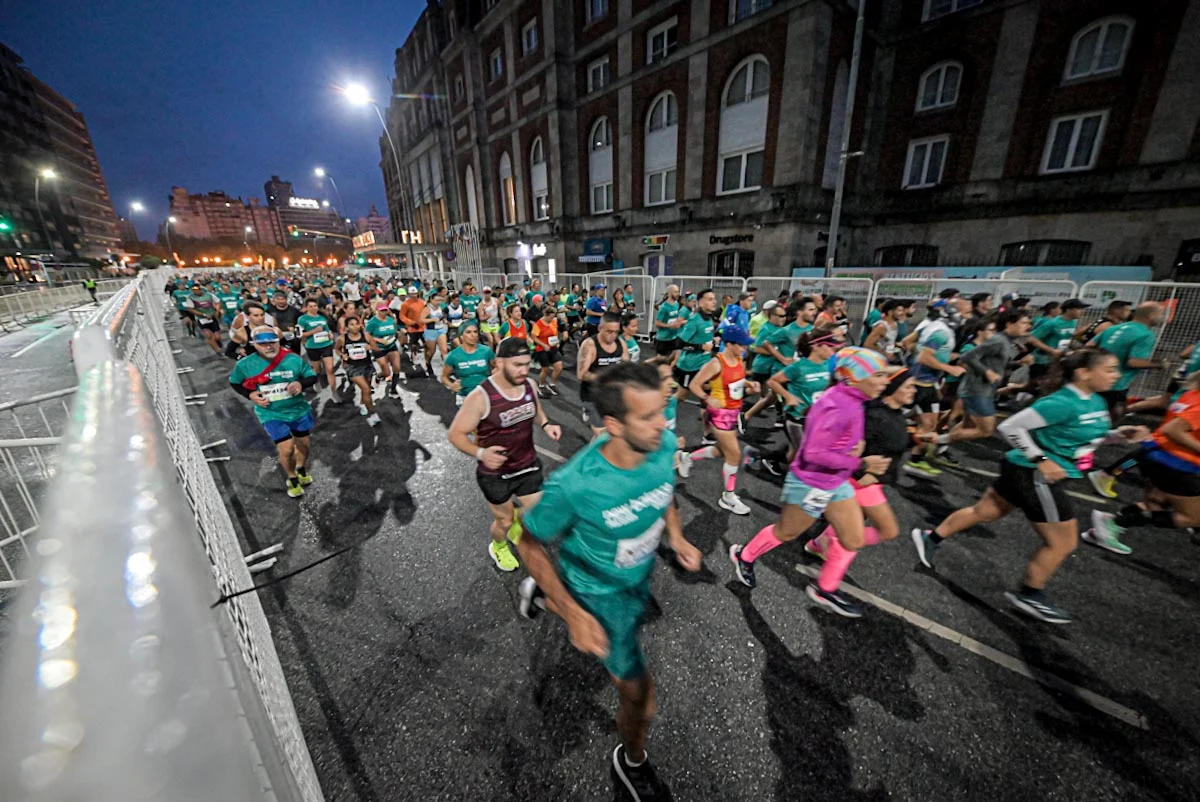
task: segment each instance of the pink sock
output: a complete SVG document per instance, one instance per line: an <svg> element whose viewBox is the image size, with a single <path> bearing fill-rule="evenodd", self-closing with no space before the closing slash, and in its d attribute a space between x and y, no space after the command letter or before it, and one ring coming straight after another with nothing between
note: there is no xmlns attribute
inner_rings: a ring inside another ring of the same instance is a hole
<svg viewBox="0 0 1200 802"><path fill-rule="evenodd" d="M753 562L763 554L783 544L774 534L774 523L761 529L741 550L740 557L745 562Z"/></svg>
<svg viewBox="0 0 1200 802"><path fill-rule="evenodd" d="M736 477L738 470L738 464L731 465L725 462L722 467L722 473L724 481L725 492L731 493L735 490L736 484Z"/></svg>
<svg viewBox="0 0 1200 802"><path fill-rule="evenodd" d="M693 462L713 458L719 455L719 449L715 446L705 446L690 452L690 458Z"/></svg>
<svg viewBox="0 0 1200 802"><path fill-rule="evenodd" d="M823 554L828 550L829 543L835 539L835 535L832 526L827 526L825 530L814 540L815 547Z"/></svg>
<svg viewBox="0 0 1200 802"><path fill-rule="evenodd" d="M818 587L825 592L831 592L836 591L858 552L848 550L834 537L830 537L825 554L825 560L818 578Z"/></svg>
<svg viewBox="0 0 1200 802"><path fill-rule="evenodd" d="M879 545L882 541L878 531L874 528L870 526L864 526L864 545L867 546ZM827 529L826 532L831 531Z"/></svg>

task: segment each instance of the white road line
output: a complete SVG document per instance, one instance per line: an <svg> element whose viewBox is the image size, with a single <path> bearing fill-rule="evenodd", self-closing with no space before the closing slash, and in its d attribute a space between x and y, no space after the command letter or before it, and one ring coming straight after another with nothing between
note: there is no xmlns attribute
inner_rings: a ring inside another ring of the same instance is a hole
<svg viewBox="0 0 1200 802"><path fill-rule="evenodd" d="M994 648L857 587L843 583L841 591L934 635L940 637L1011 671L1078 700L1133 727L1149 731L1149 724L1145 716L1106 697L1076 685L1049 671L1030 667L1025 661ZM819 569L813 566L796 564L797 571L815 579L819 574Z"/></svg>
<svg viewBox="0 0 1200 802"><path fill-rule="evenodd" d="M1106 499L1093 495L1086 494L1068 490L1066 493L1069 496L1096 504L1106 504L1113 503L1114 500ZM996 479L1000 474L993 472L966 466L962 466L962 469L978 475Z"/></svg>
<svg viewBox="0 0 1200 802"><path fill-rule="evenodd" d="M535 445L535 450L542 455L560 463L566 463L567 458L540 446Z"/></svg>
<svg viewBox="0 0 1200 802"><path fill-rule="evenodd" d="M36 346L58 334L61 329L56 329L41 337L11 355L11 358L17 358L19 357Z"/></svg>

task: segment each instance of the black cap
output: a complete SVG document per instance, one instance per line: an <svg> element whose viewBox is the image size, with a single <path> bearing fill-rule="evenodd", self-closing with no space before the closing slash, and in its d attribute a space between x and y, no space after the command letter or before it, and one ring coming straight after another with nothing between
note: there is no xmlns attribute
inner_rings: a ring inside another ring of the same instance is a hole
<svg viewBox="0 0 1200 802"><path fill-rule="evenodd" d="M1072 298L1062 302L1060 308L1064 311L1075 309L1082 309L1089 308L1090 305L1077 298Z"/></svg>
<svg viewBox="0 0 1200 802"><path fill-rule="evenodd" d="M511 358L529 355L530 351L527 341L523 339L514 337L510 337L501 341L497 349L497 358Z"/></svg>

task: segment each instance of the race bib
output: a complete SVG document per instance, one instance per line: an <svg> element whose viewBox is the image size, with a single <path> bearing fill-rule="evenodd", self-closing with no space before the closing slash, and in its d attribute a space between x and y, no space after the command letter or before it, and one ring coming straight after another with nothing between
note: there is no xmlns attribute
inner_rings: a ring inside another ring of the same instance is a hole
<svg viewBox="0 0 1200 802"><path fill-rule="evenodd" d="M225 308L230 311L235 311L238 307L238 301L235 299L229 299L225 301Z"/></svg>
<svg viewBox="0 0 1200 802"><path fill-rule="evenodd" d="M548 345L551 347L555 347L558 346L560 341L558 336L552 335L547 338Z"/></svg>
<svg viewBox="0 0 1200 802"><path fill-rule="evenodd" d="M835 491L829 490L820 490L813 487L804 497L799 505L803 511L815 518L820 516L824 511L832 499Z"/></svg>
<svg viewBox="0 0 1200 802"><path fill-rule="evenodd" d="M318 330L311 336L311 343L315 346L321 346L328 345L331 341L331 336L329 332L322 329L323 330Z"/></svg>
<svg viewBox="0 0 1200 802"><path fill-rule="evenodd" d="M269 402L275 402L285 400L291 397L287 387L287 383L276 383L272 384L260 385L259 390L260 394Z"/></svg>
<svg viewBox="0 0 1200 802"><path fill-rule="evenodd" d="M202 325L207 325L212 323L213 319L208 317L200 316L197 321Z"/></svg>
<svg viewBox="0 0 1200 802"><path fill-rule="evenodd" d="M367 358L367 347L365 343L357 342L351 342L346 344L346 350L348 358L352 360L362 360Z"/></svg>
<svg viewBox="0 0 1200 802"><path fill-rule="evenodd" d="M741 400L744 398L745 390L745 378L732 383L728 387L730 400Z"/></svg>
<svg viewBox="0 0 1200 802"><path fill-rule="evenodd" d="M1060 339L1056 347L1057 350L1064 351L1068 348L1071 342L1071 338L1068 337L1064 339Z"/></svg>
<svg viewBox="0 0 1200 802"><path fill-rule="evenodd" d="M665 518L659 518L651 527L642 534L634 538L617 540L616 553L614 563L616 567L628 569L642 564L653 558L665 527Z"/></svg>

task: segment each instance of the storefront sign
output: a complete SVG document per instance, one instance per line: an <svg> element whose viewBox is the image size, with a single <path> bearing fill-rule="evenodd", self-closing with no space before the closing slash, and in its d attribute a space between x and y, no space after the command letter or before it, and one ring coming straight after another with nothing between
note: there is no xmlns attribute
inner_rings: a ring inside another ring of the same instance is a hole
<svg viewBox="0 0 1200 802"><path fill-rule="evenodd" d="M373 231L367 231L362 234L353 237L352 242L354 249L360 249L375 245L375 241L376 243Z"/></svg>
<svg viewBox="0 0 1200 802"><path fill-rule="evenodd" d="M666 246L669 239L669 235L655 235L642 238L642 243L645 248L650 251L662 251Z"/></svg>
<svg viewBox="0 0 1200 802"><path fill-rule="evenodd" d="M583 251L585 256L603 256L612 252L612 242L611 238L596 238L585 240L583 244Z"/></svg>
<svg viewBox="0 0 1200 802"><path fill-rule="evenodd" d="M754 240L754 234L740 234L736 235L728 235L724 236L714 235L710 235L709 239L710 245L728 245L746 243L752 243Z"/></svg>
<svg viewBox="0 0 1200 802"><path fill-rule="evenodd" d="M290 197L288 200L289 207L294 208L320 210L320 204L317 200L297 197Z"/></svg>

